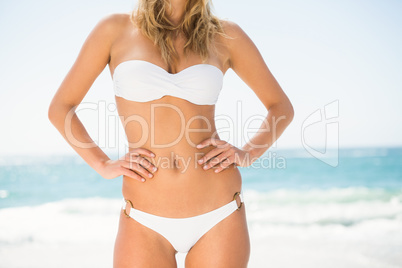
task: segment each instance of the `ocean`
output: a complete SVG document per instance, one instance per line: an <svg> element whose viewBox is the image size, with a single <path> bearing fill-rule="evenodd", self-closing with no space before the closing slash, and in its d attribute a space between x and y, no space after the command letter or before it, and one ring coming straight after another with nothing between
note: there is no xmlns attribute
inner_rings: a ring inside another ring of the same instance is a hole
<svg viewBox="0 0 402 268"><path fill-rule="evenodd" d="M270 150L266 152L265 162L246 168L239 168L242 175L244 198L251 243L251 252L249 267L293 267L308 268L323 267L362 268L371 267L386 268L402 267L402 148L349 148L334 151L324 159L315 158L304 149ZM112 267L114 241L117 231L121 200L121 177L111 180L104 180L77 155L51 155L47 156L0 156L0 268L33 267L76 267ZM178 267L183 267L184 254L177 254Z"/></svg>

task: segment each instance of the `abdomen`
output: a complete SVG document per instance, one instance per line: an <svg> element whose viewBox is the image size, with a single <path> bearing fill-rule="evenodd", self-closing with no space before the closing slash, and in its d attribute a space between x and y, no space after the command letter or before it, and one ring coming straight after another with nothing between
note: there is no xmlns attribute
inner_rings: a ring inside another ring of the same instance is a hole
<svg viewBox="0 0 402 268"><path fill-rule="evenodd" d="M130 102L120 98L116 98L120 117L131 149L142 147L150 150L157 156L154 158L144 157L159 168L152 178L145 178L146 182L142 183L123 175L123 197L131 200L136 208L156 215L170 217L185 217L194 216L216 208L229 202L234 193L241 190L241 176L237 168L232 164L225 170L215 174L214 169L205 170L196 161L216 147L210 146L200 149L194 147L200 142L212 136L218 139L214 121L214 105L196 105L174 97L166 96L161 99L145 103Z"/></svg>

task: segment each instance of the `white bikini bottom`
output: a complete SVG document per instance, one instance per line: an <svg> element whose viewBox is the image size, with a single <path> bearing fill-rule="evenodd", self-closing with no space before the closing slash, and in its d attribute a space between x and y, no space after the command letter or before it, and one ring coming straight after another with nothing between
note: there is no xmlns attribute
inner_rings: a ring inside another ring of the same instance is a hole
<svg viewBox="0 0 402 268"><path fill-rule="evenodd" d="M240 209L243 203L243 196L242 191L235 193L232 201L218 208L203 214L191 217L181 218L171 218L154 215L134 208L132 202L129 200L123 199L124 203L122 208L125 215L132 218L143 225L153 230L166 238L175 249L176 251L185 253L189 251L202 236L218 223L224 219L235 211ZM236 199L238 195L240 198L240 204L238 207ZM131 206L128 214L126 208L127 204Z"/></svg>

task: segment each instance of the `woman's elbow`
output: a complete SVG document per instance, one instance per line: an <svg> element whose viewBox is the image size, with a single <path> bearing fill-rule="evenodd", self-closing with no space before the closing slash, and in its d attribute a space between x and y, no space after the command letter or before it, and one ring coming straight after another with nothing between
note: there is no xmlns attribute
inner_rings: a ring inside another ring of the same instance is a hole
<svg viewBox="0 0 402 268"><path fill-rule="evenodd" d="M53 102L49 105L48 110L48 117L49 121L53 123L55 119L56 111L56 106Z"/></svg>
<svg viewBox="0 0 402 268"><path fill-rule="evenodd" d="M52 101L48 108L48 118L50 122L54 124L57 121L61 114L63 114L65 109L63 105L54 101Z"/></svg>
<svg viewBox="0 0 402 268"><path fill-rule="evenodd" d="M289 100L288 107L288 114L289 122L292 122L294 117L294 112L295 114L293 106Z"/></svg>
<svg viewBox="0 0 402 268"><path fill-rule="evenodd" d="M284 100L286 101L277 102L277 103L272 105L267 108L267 111L271 111L269 110L274 109L282 116L282 119L288 121L289 123L292 122L292 121L294 117L294 110L293 106L289 100Z"/></svg>

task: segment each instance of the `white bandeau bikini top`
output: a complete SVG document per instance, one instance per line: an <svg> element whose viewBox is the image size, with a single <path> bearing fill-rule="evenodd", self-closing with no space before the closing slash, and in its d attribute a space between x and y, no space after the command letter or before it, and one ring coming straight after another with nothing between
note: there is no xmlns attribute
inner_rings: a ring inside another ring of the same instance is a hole
<svg viewBox="0 0 402 268"><path fill-rule="evenodd" d="M131 101L145 102L153 100L159 99L166 95L177 97L199 105L212 105L216 103L223 84L224 73L217 67L210 64L199 64L193 65L175 74L171 74L161 67L147 61L141 60L129 60L121 63L115 68L113 75L113 82L115 95Z"/></svg>

